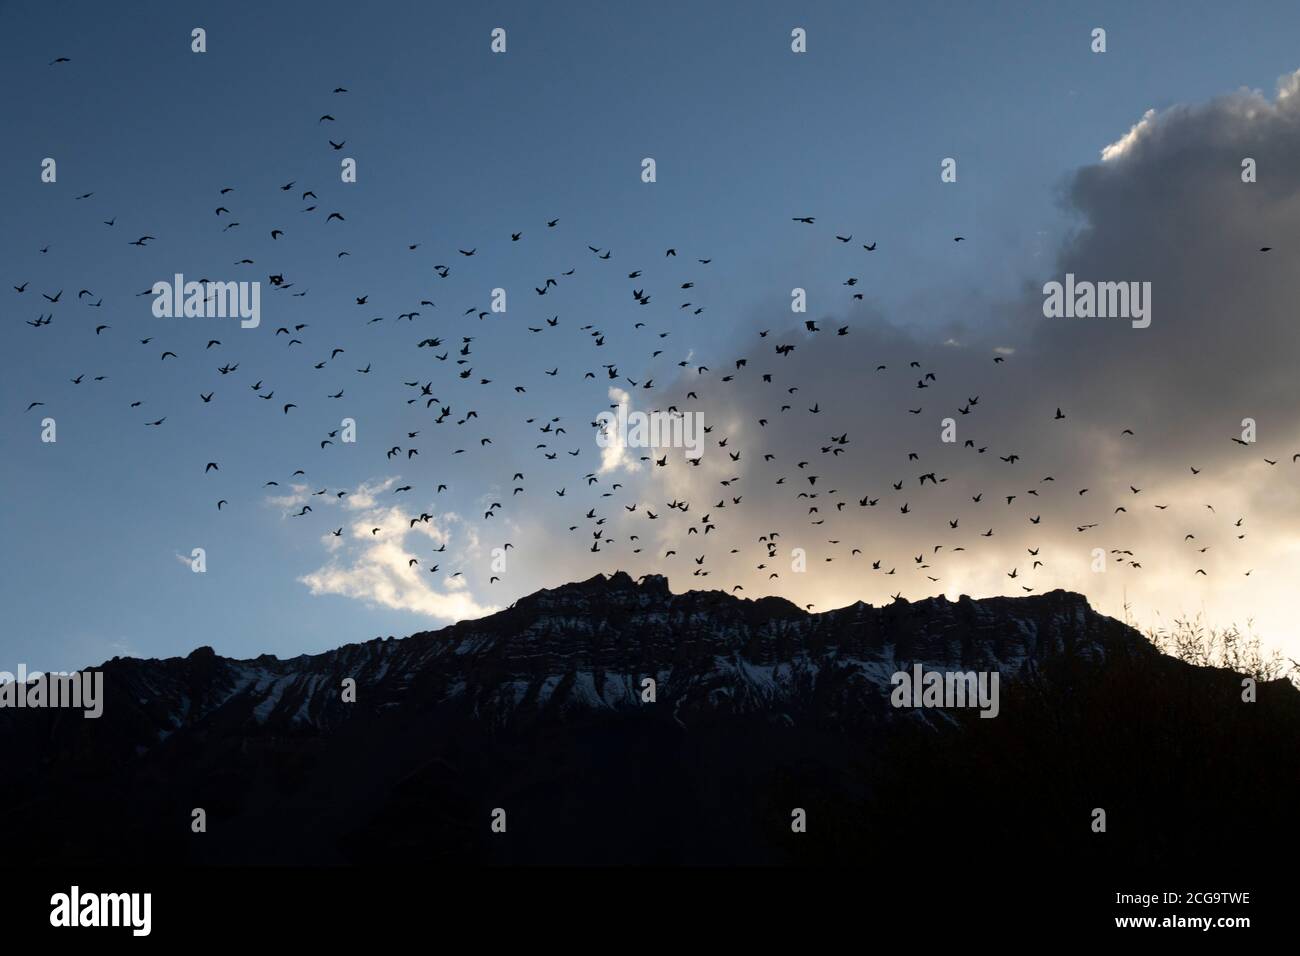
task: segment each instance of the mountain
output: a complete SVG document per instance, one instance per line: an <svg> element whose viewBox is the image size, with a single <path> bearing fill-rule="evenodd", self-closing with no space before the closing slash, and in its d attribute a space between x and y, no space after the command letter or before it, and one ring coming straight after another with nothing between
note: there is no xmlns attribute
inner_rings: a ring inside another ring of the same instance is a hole
<svg viewBox="0 0 1300 956"><path fill-rule="evenodd" d="M621 572L531 594L498 614L401 639L380 639L289 659L228 660L207 647L165 661L115 658L104 665L104 716L90 721L74 711L0 709L0 750L8 759L0 816L17 856L34 863L521 863L866 863L891 854L915 862L915 841L934 840L948 852L996 852L1000 865L1025 867L1062 858L1097 867L1239 859L1243 843L1275 840L1300 792L1300 691L1284 680L1259 685L1255 703L1242 701L1242 676L1166 658L1130 627L1093 611L1079 594L862 604L811 615L781 598L743 599L715 591L674 594L660 575L635 581ZM923 671L997 673L997 715L986 720L978 708L894 707L891 676ZM206 811L207 832L191 832L192 809ZM807 833L791 832L793 808L806 812ZM506 833L489 829L494 809L506 810ZM1106 810L1107 832L1092 832L1093 809Z"/></svg>

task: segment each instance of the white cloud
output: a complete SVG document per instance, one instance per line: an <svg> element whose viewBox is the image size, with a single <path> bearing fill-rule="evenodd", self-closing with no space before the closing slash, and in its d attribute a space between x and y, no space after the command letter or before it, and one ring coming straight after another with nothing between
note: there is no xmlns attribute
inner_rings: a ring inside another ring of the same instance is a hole
<svg viewBox="0 0 1300 956"><path fill-rule="evenodd" d="M1104 147L1101 151L1101 158L1103 162L1113 161L1127 154L1146 131L1150 129L1157 116L1155 109L1148 109L1139 122L1133 125L1127 133L1118 140Z"/></svg>
<svg viewBox="0 0 1300 956"><path fill-rule="evenodd" d="M629 454L623 437L616 428L610 427L607 431L608 444L602 448L600 474L604 474L622 469L626 471L633 472L639 469L641 463ZM618 405L622 407L625 413L631 411L631 401L629 393L621 388L612 385L608 390L608 396Z"/></svg>
<svg viewBox="0 0 1300 956"><path fill-rule="evenodd" d="M350 510L364 510L376 507L376 496L389 490L396 484L399 479L395 476L386 478L376 482L363 482L344 499L346 507Z"/></svg>
<svg viewBox="0 0 1300 956"><path fill-rule="evenodd" d="M410 611L448 622L484 616L498 608L477 602L465 577L449 577L480 550L475 529L462 525L456 514L444 513L423 522L400 506L376 506L374 496L397 481L391 478L375 483L363 483L347 500L349 509L359 512L346 527L345 537L325 536L325 543L332 555L328 564L299 578L314 595L338 595L389 608ZM440 553L419 545L421 537L449 550ZM432 566L439 565L439 572L431 573Z"/></svg>
<svg viewBox="0 0 1300 956"><path fill-rule="evenodd" d="M269 495L266 500L268 504L285 509L298 508L309 500L311 496L311 489L307 484L294 483L289 486L289 493L283 494Z"/></svg>

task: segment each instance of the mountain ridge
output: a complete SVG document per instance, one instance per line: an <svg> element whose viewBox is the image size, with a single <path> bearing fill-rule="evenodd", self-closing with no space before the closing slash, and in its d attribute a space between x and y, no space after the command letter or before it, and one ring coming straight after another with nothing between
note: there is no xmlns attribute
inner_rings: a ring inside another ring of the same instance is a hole
<svg viewBox="0 0 1300 956"><path fill-rule="evenodd" d="M671 593L666 578L615 573L532 593L493 615L399 638L377 638L311 655L230 659L206 646L166 659L116 658L104 663L104 716L91 721L69 711L0 709L0 745L10 758L11 784L0 797L0 820L36 858L224 863L397 862L413 851L449 862L847 862L907 825L925 830L932 816L1026 841L1026 854L1066 845L1082 859L1101 851L1081 815L1096 805L1149 829L1124 854L1218 851L1228 860L1241 840L1241 815L1255 813L1259 827L1280 825L1300 767L1300 692L1286 680L1259 685L1259 703L1243 704L1241 675L1187 664L1159 653L1138 631L1097 612L1076 593L851 605L812 614L781 598L741 599L717 590ZM1001 699L996 719L980 719L977 707L893 707L891 676L918 664L926 670L997 673ZM1217 844L1186 794L1200 789L1239 817ZM493 807L509 807L523 836L495 842L483 821ZM814 813L820 836L789 842L791 806ZM203 807L215 839L193 839L188 814ZM346 680L355 681L355 701L343 700Z"/></svg>
<svg viewBox="0 0 1300 956"><path fill-rule="evenodd" d="M435 629L415 631L403 637L388 636L347 643L320 651L305 653L283 658L269 652L250 658L234 658L219 654L209 645L198 645L186 654L163 658L120 655L82 670L97 670L117 661L162 662L211 657L242 663L290 663L319 657L390 640L407 640L437 636L455 628L491 621L514 612L529 609L551 596L575 593L591 593L602 584L625 591L630 587L643 594L661 594L670 599L706 597L741 603L793 618L822 618L858 609L884 610L895 606L924 608L933 604L958 606L996 602L1034 602L1059 595L1067 601L1080 603L1087 612L1112 620L1117 620L1093 609L1085 595L1064 589L1053 589L1040 595L973 597L963 594L953 601L940 594L913 601L901 597L888 604L876 605L860 600L824 611L807 611L783 596L772 595L755 598L733 595L721 589L695 589L683 592L671 592L665 575L649 574L634 579L625 571L616 571L609 575L598 573L589 578L531 592L507 607L481 617L454 622Z"/></svg>
<svg viewBox="0 0 1300 956"><path fill-rule="evenodd" d="M117 657L101 666L111 689L122 683L163 741L188 720L201 720L239 700L254 722L327 728L346 718L340 683L352 677L363 706L396 704L432 668L455 675L433 685L442 702L478 687L490 689L474 703L500 720L520 705L544 705L559 695L575 706L632 705L638 699L640 680L651 676L673 700L699 687L705 696L731 680L750 696L795 698L825 657L858 665L858 675L883 688L890 674L916 661L947 667L1013 668L1008 680L1056 655L1070 653L1089 659L1105 656L1107 643L1137 654L1148 652L1145 638L1093 610L1084 596L1062 590L1024 597L899 600L879 608L861 601L813 614L780 597L740 598L715 589L672 593L664 576L650 574L636 581L622 571L534 592L495 614L397 638L378 638L284 659L268 654L246 659L226 658L205 645L182 657L144 659ZM171 701L160 716L152 701ZM121 686L109 696L124 697Z"/></svg>

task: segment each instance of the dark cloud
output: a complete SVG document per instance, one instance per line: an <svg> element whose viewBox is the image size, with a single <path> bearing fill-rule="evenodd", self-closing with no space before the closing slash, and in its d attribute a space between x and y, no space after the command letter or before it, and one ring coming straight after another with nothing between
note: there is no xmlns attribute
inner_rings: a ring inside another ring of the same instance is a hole
<svg viewBox="0 0 1300 956"><path fill-rule="evenodd" d="M1021 593L1021 585L1080 589L1114 613L1126 598L1151 621L1204 608L1223 623L1257 617L1284 643L1286 573L1300 525L1291 454L1300 450L1295 411L1300 340L1294 316L1300 288L1300 97L1295 77L1287 77L1277 98L1244 92L1146 117L1096 164L1076 171L1062 193L1076 226L1046 274L1026 274L1023 296L995 306L976 290L949 303L946 341L933 324L856 307L815 318L822 331L809 333L786 312L764 314L702 376L689 369L658 404L702 409L727 449L712 445L699 468L674 453L668 467L643 471L643 495L656 508L672 497L691 501L691 511L648 522L639 514L620 516L621 532L655 536L660 551L645 547L645 570L667 569L675 587L744 585L747 593L778 593L822 604L893 593ZM1042 285L1069 272L1081 280L1150 282L1151 326L1137 329L1124 318L1046 318ZM1141 570L1114 561L1104 576L1090 570L1094 548L1134 551ZM1258 444L1238 446L1243 417L1258 422ZM707 538L685 533L706 512L719 529ZM757 536L780 531L779 557L769 560ZM790 572L791 547L808 549L808 573ZM1242 159L1256 160L1259 182L1242 183ZM940 442L941 419L957 423L957 443ZM876 557L899 572L889 579L868 570ZM847 433L850 442L833 455L831 437ZM932 472L945 481L920 487L918 476ZM1029 573L1036 547L1047 567ZM790 356L776 355L777 344L794 344ZM677 547L679 557L661 561L665 547ZM880 500L874 508L857 504L863 495Z"/></svg>

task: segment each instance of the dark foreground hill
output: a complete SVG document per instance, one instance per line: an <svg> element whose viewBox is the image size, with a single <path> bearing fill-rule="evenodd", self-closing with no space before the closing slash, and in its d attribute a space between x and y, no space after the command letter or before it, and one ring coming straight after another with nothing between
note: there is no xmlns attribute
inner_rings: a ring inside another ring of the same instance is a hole
<svg viewBox="0 0 1300 956"><path fill-rule="evenodd" d="M961 883L998 871L1236 866L1294 840L1296 796L1300 794L1300 693L1285 680L1259 685L1257 702L1243 703L1241 675L1188 665L1158 653L1138 632L1094 612L1078 594L863 605L809 615L783 599L741 600L716 591L673 595L661 576L635 581L620 573L533 594L499 614L399 640L378 640L293 659L230 660L206 648L168 660L115 659L105 664L104 714L94 721L72 711L0 710L0 748L7 760L0 815L12 863L396 863L435 867L471 863L840 863L925 872ZM895 709L889 677L919 662L928 670L998 672L999 713L983 720L976 709ZM207 833L191 832L192 809L206 811ZM791 832L793 809L806 812L807 833ZM506 810L506 833L490 831L495 808ZM1094 808L1106 810L1106 833L1092 832ZM356 681L356 702L342 700L348 678ZM655 701L642 700L646 677L654 679Z"/></svg>

